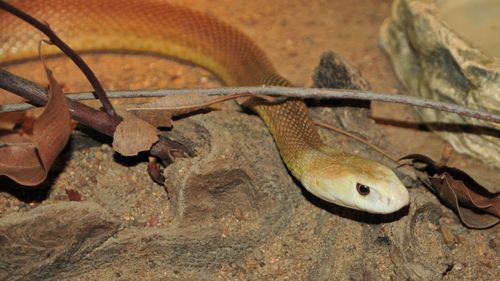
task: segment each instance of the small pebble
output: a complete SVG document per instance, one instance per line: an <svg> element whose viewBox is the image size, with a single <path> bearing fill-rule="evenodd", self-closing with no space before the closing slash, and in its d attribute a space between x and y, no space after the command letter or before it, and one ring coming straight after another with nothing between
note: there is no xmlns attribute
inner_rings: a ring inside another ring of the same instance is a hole
<svg viewBox="0 0 500 281"><path fill-rule="evenodd" d="M274 272L278 271L279 267L279 265L275 263L276 264L271 264L270 267L270 271Z"/></svg>
<svg viewBox="0 0 500 281"><path fill-rule="evenodd" d="M147 226L152 227L157 226L159 224L159 220L157 216L151 216L148 221L147 224Z"/></svg>
<svg viewBox="0 0 500 281"><path fill-rule="evenodd" d="M262 260L263 258L263 254L261 250L259 249L255 249L253 252L253 257L258 261Z"/></svg>
<svg viewBox="0 0 500 281"><path fill-rule="evenodd" d="M496 237L495 235L490 235L488 238L488 246L492 249L496 249L497 246Z"/></svg>
<svg viewBox="0 0 500 281"><path fill-rule="evenodd" d="M100 150L103 152L107 152L112 151L112 148L107 144L103 144L102 146L101 144Z"/></svg>
<svg viewBox="0 0 500 281"><path fill-rule="evenodd" d="M104 153L101 151L96 151L94 154L94 158L98 160L103 160L104 158Z"/></svg>

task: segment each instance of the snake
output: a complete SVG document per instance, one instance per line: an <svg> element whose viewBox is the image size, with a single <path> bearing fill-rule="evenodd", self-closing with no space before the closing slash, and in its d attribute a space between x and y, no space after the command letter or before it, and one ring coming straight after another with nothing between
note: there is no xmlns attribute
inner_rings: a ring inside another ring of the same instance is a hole
<svg viewBox="0 0 500 281"><path fill-rule="evenodd" d="M245 86L270 85L292 87L292 83L280 75L262 49L251 39L235 28L209 14L176 4L158 0L49 0L21 1L16 0L8 2L36 18L47 23L57 35L77 52L130 52L151 54L186 61L202 67L214 73L228 86ZM305 189L321 199L344 207L375 214L387 214L395 212L409 204L409 193L392 169L374 160L343 151L338 147L328 146L323 142L304 101L295 97L276 103L252 102L251 109L259 115L268 127L283 161L293 176L298 179ZM7 64L36 57L39 41L45 39L42 33L4 11L0 11L0 63ZM55 48L46 48L43 55L56 55L59 51Z"/></svg>

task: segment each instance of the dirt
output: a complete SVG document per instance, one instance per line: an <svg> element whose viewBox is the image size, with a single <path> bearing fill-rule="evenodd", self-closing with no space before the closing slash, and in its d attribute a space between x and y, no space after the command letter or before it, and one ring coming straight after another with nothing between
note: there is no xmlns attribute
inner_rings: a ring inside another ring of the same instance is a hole
<svg viewBox="0 0 500 281"><path fill-rule="evenodd" d="M173 1L212 14L237 27L256 41L268 55L280 73L298 86L310 86L312 74L322 52L333 50L359 69L375 91L389 93L399 93L400 89L388 61L377 45L379 26L390 13L390 1L225 1ZM269 240L256 243L250 252L241 251L243 258L239 256L217 263L210 278L225 280L268 280L327 279L378 280L402 280L398 274L405 271L408 278L419 280L412 273L412 260L405 256L406 248L400 253L385 244L384 239L389 239L388 245L399 245L397 235L379 234L393 228L407 226L407 217L388 222L366 223L360 214L343 215L344 211L319 203L298 189L291 197L292 206L287 223L295 227L283 228L273 225ZM127 159L114 154L109 146L109 140L101 138L93 139L77 132L72 143L76 145L65 152L56 164L48 181L36 189L22 188L5 179L0 180L0 217L27 212L42 206L68 200L68 190L76 190L84 201L95 202L120 221L120 232L133 236L133 231L146 229L159 233L179 223L178 207L172 205L172 193L166 193L163 186L155 184L147 174L143 156ZM440 262L426 267L435 280L491 280L500 275L499 240L499 226L480 231L465 228L451 211L437 202L423 186L410 193L416 198L425 197L440 215L438 221L422 219L422 226L414 231L418 241L436 238L443 240L435 246L429 241L419 244L426 250L418 253L432 257L442 255ZM216 77L204 70L190 65L183 65L164 59L138 55L85 55L85 59L103 83L106 89L126 89L190 87L210 87L220 85ZM410 107L373 102L372 115L393 147L392 152L396 157L410 153L422 153L438 159L445 144L443 140L424 128ZM254 217L257 211L222 206L223 210L231 210L231 215L223 214L217 215L216 208L208 208L207 228L229 236L233 232L250 231L260 221ZM170 273L162 275L162 269L149 266L145 261L136 261L140 266L100 268L88 271L82 278L68 273L62 277L75 280L147 278L151 279L174 278ZM67 59L58 58L48 61L55 76L69 92L90 90L88 83ZM498 185L500 173L476 160L456 153L449 164L465 169L492 187ZM42 66L37 63L9 66L10 71L45 85ZM185 280L199 278L189 262L185 272L176 277ZM189 220L189 214L195 217L200 215L194 206L181 216L193 225L199 222ZM391 264L397 256L406 262L401 269ZM363 257L363 247L371 243L378 246ZM194 239L200 235L194 226L191 232L183 232ZM254 116L241 122L260 122ZM364 258L377 258L377 252L381 258L380 262ZM228 120L240 120L235 116L231 113ZM426 205L415 198L417 207ZM190 167L179 164L178 169ZM181 266L172 271L183 271ZM365 235L375 238L370 241Z"/></svg>

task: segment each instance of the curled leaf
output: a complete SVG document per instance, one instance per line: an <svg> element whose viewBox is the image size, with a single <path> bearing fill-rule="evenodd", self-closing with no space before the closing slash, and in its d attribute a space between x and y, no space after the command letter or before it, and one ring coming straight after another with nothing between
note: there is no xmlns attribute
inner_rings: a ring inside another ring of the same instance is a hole
<svg viewBox="0 0 500 281"><path fill-rule="evenodd" d="M494 225L499 222L500 212L500 196L488 197L474 192L465 185L462 181L454 179L451 175L445 172L441 175L436 177L431 177L431 183L439 189L439 196L447 205L452 206L457 212L462 221L467 227L474 228L486 228Z"/></svg>
<svg viewBox="0 0 500 281"><path fill-rule="evenodd" d="M0 140L4 142L0 146L0 175L5 175L11 178L15 181L23 185L34 186L39 184L45 180L50 169L55 160L66 144L71 133L70 115L64 94L61 88L48 68L44 65L49 82L49 99L41 115L34 122L31 134L12 134L0 137Z"/></svg>
<svg viewBox="0 0 500 281"><path fill-rule="evenodd" d="M446 161L449 157L450 151L446 151L441 160L437 162L424 155L418 154L413 154L405 156L400 160L409 160L411 165L417 170L420 171L419 176L420 180L427 186L447 205L457 213L464 225L468 227L481 229L490 227L500 222L500 193L493 194L481 185L465 172L456 168L446 166Z"/></svg>

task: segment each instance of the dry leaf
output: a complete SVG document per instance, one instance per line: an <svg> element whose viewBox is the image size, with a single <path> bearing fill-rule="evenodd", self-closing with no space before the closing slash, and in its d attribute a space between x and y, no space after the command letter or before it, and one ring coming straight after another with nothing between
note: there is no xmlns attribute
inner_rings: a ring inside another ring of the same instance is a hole
<svg viewBox="0 0 500 281"><path fill-rule="evenodd" d="M151 103L140 105L126 106L126 110L140 117L138 112L145 112L152 111L159 114L166 114L173 117L198 111L202 109L205 109L216 103L224 102L230 100L237 99L238 102L247 100L247 99L264 101L271 103L275 103L284 101L284 99L280 97L272 97L263 95L247 94L237 94L221 96L215 96L199 93L191 93L187 94L169 95L161 98ZM151 118L149 115L145 118ZM154 120L151 124L156 123Z"/></svg>
<svg viewBox="0 0 500 281"><path fill-rule="evenodd" d="M165 177L164 177L158 164L155 157L149 157L149 162L147 168L148 173L150 176L156 183L161 184L163 185L165 181Z"/></svg>
<svg viewBox="0 0 500 281"><path fill-rule="evenodd" d="M193 113L205 109L209 109L211 105L235 99L241 104L244 104L249 107L252 103L264 101L268 103L275 103L284 101L287 98L279 97L272 97L263 95L247 94L237 94L221 96L215 96L199 93L191 93L185 94L169 95L156 100L150 103L139 105L127 105L123 107L128 112L156 127L172 127L172 117Z"/></svg>
<svg viewBox="0 0 500 281"><path fill-rule="evenodd" d="M4 129L11 130L15 127L16 123L20 123L25 115L25 112L4 112L0 114L0 129ZM22 97L9 93L4 90L0 90L0 109L4 105L20 103L26 101Z"/></svg>
<svg viewBox="0 0 500 281"><path fill-rule="evenodd" d="M70 202L71 201L82 201L81 195L80 194L77 190L71 189L65 189L65 191Z"/></svg>
<svg viewBox="0 0 500 281"><path fill-rule="evenodd" d="M70 115L66 101L61 88L53 76L51 71L44 65L49 82L49 99L42 114L34 121L32 133L20 135L16 134L11 134L7 136L2 136L1 140L5 143L0 146L0 175L6 175L21 184L31 186L38 185L46 179L49 170L53 163L68 141L71 132L70 119Z"/></svg>
<svg viewBox="0 0 500 281"><path fill-rule="evenodd" d="M195 93L189 93L191 94L172 95L166 96L159 99L151 103L144 104L139 106L129 107L128 106L127 111L136 113L139 112L144 112L153 111L162 114L166 113L171 116L176 116L193 112L207 107L215 103L223 101L228 100L227 96L221 101L221 97L213 96L209 96L205 94ZM229 98L230 99L235 99L234 98Z"/></svg>
<svg viewBox="0 0 500 281"><path fill-rule="evenodd" d="M459 216L467 227L474 228L485 228L490 227L499 222L500 212L500 197L498 196L491 198L477 194L468 189L462 181L453 179L451 175L445 172L440 176L431 177L431 182L439 191L439 197L459 213ZM475 210L480 209L482 213L475 212Z"/></svg>
<svg viewBox="0 0 500 281"><path fill-rule="evenodd" d="M164 127L168 128L172 127L173 122L172 118L172 114L166 110L160 109L150 109L146 110L129 110L128 112L132 113L133 114L137 117L145 121L155 127Z"/></svg>
<svg viewBox="0 0 500 281"><path fill-rule="evenodd" d="M117 127L114 134L112 146L114 150L125 156L135 156L140 152L149 150L152 145L157 142L159 133L158 129L145 121L130 115L123 115L122 113L123 120Z"/></svg>
<svg viewBox="0 0 500 281"><path fill-rule="evenodd" d="M493 194L491 193L466 173L461 170L451 167L446 166L446 160L450 156L445 154L441 161L437 162L424 155L418 154L404 156L402 159L410 160L410 164L417 170L423 172L418 175L423 183L427 186L444 202L451 208L456 211L462 221L467 227L480 229L490 227L500 222L500 194Z"/></svg>
<svg viewBox="0 0 500 281"><path fill-rule="evenodd" d="M174 95L163 97L151 103L139 105L128 105L124 106L126 111L154 126L155 127L171 127L173 122L172 117L196 111L209 106L211 100L215 100L214 102L218 101L219 97L212 97L202 94L193 93L193 94Z"/></svg>
<svg viewBox="0 0 500 281"><path fill-rule="evenodd" d="M149 150L152 144L157 143L159 131L154 127L170 127L172 124L172 117L194 112L208 107L213 104L233 99L250 96L257 97L261 99L274 101L275 99L264 96L245 94L239 94L223 96L211 96L199 93L190 93L192 94L170 95L162 98L151 103L140 105L129 105L117 108L121 116L125 118L115 131L113 145L114 150L125 156L133 156L142 151Z"/></svg>

